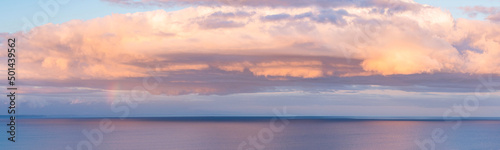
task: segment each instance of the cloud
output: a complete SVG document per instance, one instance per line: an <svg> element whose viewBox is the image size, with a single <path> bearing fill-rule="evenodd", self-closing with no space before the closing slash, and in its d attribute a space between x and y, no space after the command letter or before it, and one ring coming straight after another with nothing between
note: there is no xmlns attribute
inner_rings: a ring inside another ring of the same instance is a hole
<svg viewBox="0 0 500 150"><path fill-rule="evenodd" d="M154 71L148 73L152 76L161 78L158 87L146 90L153 94L180 95L190 94L207 95L223 95L241 93L274 92L293 90L299 90L314 93L326 91L347 90L356 90L373 89L373 85L387 86L391 89L397 89L412 92L475 92L478 83L477 79L479 75L448 73L399 75L390 75L384 76L373 74L367 74L358 64L360 60L352 60L352 64L346 62L343 58L300 56L283 56L288 61L275 61L279 56L238 56L195 54L182 55L172 55L166 58L170 61L180 62L204 59L205 60L220 60L211 64L209 68L199 69L187 69L193 67L187 67L174 71L162 71L162 68L167 68L173 64L166 62L157 62L151 66ZM128 91L137 86L143 86L145 79L152 83L155 78L145 78L139 77L137 78L106 79L60 80L42 80L24 79L22 84L42 87L48 85L56 87L88 87L80 90L100 93L99 89L106 91ZM492 81L499 81L498 76L493 76ZM242 58L250 61L238 63ZM227 69L228 65L234 68ZM138 67L144 65L137 63ZM30 94L29 91L23 93Z"/></svg>
<svg viewBox="0 0 500 150"><path fill-rule="evenodd" d="M410 1L386 1L382 0L362 1L286 1L276 0L257 3L253 1L243 1L244 6L231 5L195 6L172 12L161 10L154 11L112 15L85 21L75 20L60 24L48 24L36 27L27 33L0 34L4 39L10 36L19 37L23 66L20 72L23 78L37 84L44 80L56 83L62 81L61 85L105 88L107 85L89 85L94 82L75 84L68 84L72 81L97 81L109 84L119 83L126 87L133 87L121 82L139 83L139 78L151 76L149 68L160 65L157 69L158 76L171 78L165 86L158 89L155 93L182 94L196 93L201 94L222 94L268 90L278 86L293 86L296 80L307 83L314 79L325 79L360 78L364 80L344 82L350 84L373 84L362 81L379 76L387 76L446 73L455 74L500 74L500 63L497 58L500 54L500 27L493 22L461 19L455 20L449 13L434 7L421 5ZM157 3L168 3L173 2L196 3L193 1L157 1ZM134 5L135 1L123 1L118 3ZM227 3L207 0L198 3ZM259 7L278 5L284 7ZM325 3L324 7L319 5Z"/></svg>
<svg viewBox="0 0 500 150"><path fill-rule="evenodd" d="M294 62L290 62L275 61L271 62L268 62L260 63L255 66L249 68L249 69L254 75L261 76L277 76L288 77L286 76L295 77L312 78L323 77L323 72L321 68L322 64L321 62L317 61L310 61Z"/></svg>
<svg viewBox="0 0 500 150"><path fill-rule="evenodd" d="M493 21L500 22L500 11L499 13L493 14L487 17L487 19Z"/></svg>
<svg viewBox="0 0 500 150"><path fill-rule="evenodd" d="M192 70L203 70L208 68L209 66L205 64L171 64L161 69L163 71L175 71Z"/></svg>
<svg viewBox="0 0 500 150"><path fill-rule="evenodd" d="M309 1L295 0L150 0L146 1L142 0L141 1L129 0L103 0L105 1L116 4L130 6L146 6L150 5L165 6L193 5L218 6L224 5L237 6L270 6L274 7L278 6L289 7L318 6L324 6L326 7L351 5L362 2L364 1L352 0L343 0L333 1L313 0Z"/></svg>
<svg viewBox="0 0 500 150"><path fill-rule="evenodd" d="M233 28L242 27L246 24L243 23L240 23L232 21L228 21L224 20L215 19L213 20L205 20L202 22L197 23L203 28L206 29L228 28Z"/></svg>
<svg viewBox="0 0 500 150"><path fill-rule="evenodd" d="M492 7L476 6L470 7L472 6L468 6L464 7L460 7L460 9L461 9L471 17L473 18L477 16L478 13L489 15L485 18L491 21L500 21L500 8L498 7Z"/></svg>
<svg viewBox="0 0 500 150"><path fill-rule="evenodd" d="M269 15L262 17L262 20L267 21L277 21L290 18L291 16L288 14L284 14L285 13L281 14Z"/></svg>
<svg viewBox="0 0 500 150"><path fill-rule="evenodd" d="M133 0L102 0L110 3L115 4L127 6L158 6L168 7L179 6L190 6L194 5L199 6L239 6L262 7L312 7L310 6L325 8L352 7L350 6L363 7L373 7L380 8L379 12L387 8L388 9L384 11L393 12L397 12L409 10L415 10L425 7L417 3L412 0L306 0L308 1L300 0L139 0L141 1Z"/></svg>
<svg viewBox="0 0 500 150"><path fill-rule="evenodd" d="M492 14L497 12L498 8L494 7L475 6L471 7L472 6L468 6L464 7L460 7L464 12L468 13L472 13L477 12L485 14Z"/></svg>

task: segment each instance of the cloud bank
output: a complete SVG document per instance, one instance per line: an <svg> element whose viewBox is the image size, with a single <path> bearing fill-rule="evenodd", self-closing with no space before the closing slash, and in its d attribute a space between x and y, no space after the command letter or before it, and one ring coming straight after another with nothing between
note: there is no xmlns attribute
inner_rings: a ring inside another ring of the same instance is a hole
<svg viewBox="0 0 500 150"><path fill-rule="evenodd" d="M127 5L169 5L174 4L197 5L173 12L155 11L112 15L85 21L75 20L60 24L48 24L36 27L27 33L2 34L2 44L8 36L20 37L20 45L23 64L20 73L24 79L35 81L48 80L68 82L78 80L106 80L118 82L149 76L147 68L154 66L158 76L169 77L182 79L169 81L171 85L182 90L175 90L171 94L201 93L205 94L251 92L282 85L293 86L290 80L303 79L309 83L313 79L361 77L430 74L500 74L500 64L500 26L496 23L494 14L489 21L454 19L449 12L431 6L418 4L412 1L393 1L381 0L359 1L287 1L283 0L234 2L226 0L215 1L211 0L200 1L182 0L147 1L111 1L109 2ZM225 77L234 77L234 83L256 82L254 86L231 86L230 80L221 80ZM473 11L477 8L466 8Z"/></svg>

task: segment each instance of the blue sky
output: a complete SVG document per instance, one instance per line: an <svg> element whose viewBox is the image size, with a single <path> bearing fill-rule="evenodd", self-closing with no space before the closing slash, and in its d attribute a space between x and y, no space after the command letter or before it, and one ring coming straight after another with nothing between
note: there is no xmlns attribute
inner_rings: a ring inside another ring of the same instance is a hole
<svg viewBox="0 0 500 150"><path fill-rule="evenodd" d="M166 8L153 6L141 7L125 7L108 3L109 2L103 2L99 0L88 0L82 1L72 0L67 3L59 6L59 10L57 14L53 17L49 16L48 19L50 23L58 24L66 22L72 20L77 19L82 20L86 20L118 13L122 14L125 13L131 13L149 11L161 9L168 11L178 10L182 8L178 7ZM14 2L10 1L0 1L0 8L5 12L9 12L8 15L4 15L3 19L10 22L6 23L0 25L0 32L16 32L22 30L23 24L24 26L23 18L25 18L32 22L33 22L33 17L36 13L45 11L39 3L44 4L50 4L51 0L27 0L25 1L18 1ZM50 7L52 10L52 5Z"/></svg>
<svg viewBox="0 0 500 150"><path fill-rule="evenodd" d="M473 6L497 7L500 7L500 1L496 0L445 0L416 0L414 1L423 4L430 4L428 5L439 7L446 10L450 11L455 18L463 18L472 19L460 9L459 10L460 7ZM476 19L482 20L487 16L483 14L484 15L478 15Z"/></svg>

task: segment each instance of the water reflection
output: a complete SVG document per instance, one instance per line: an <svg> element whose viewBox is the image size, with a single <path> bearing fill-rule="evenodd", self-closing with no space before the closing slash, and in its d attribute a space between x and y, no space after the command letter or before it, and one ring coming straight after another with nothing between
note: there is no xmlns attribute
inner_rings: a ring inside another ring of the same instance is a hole
<svg viewBox="0 0 500 150"><path fill-rule="evenodd" d="M466 121L456 130L452 130L453 122L433 121L363 121L341 120L292 120L283 131L274 133L271 142L266 144L260 143L267 149L279 150L332 149L419 149L413 140L420 140L431 137L432 130L438 128L443 129L448 138L446 142L436 145L436 149L500 149L500 121ZM113 132L104 134L102 142L95 149L118 149L122 150L151 149L195 150L199 149L235 150L241 142L248 141L248 136L256 136L261 129L269 127L270 120L222 120L212 121L208 120L198 121L135 119L128 119L124 120L115 119L111 120L115 128ZM76 150L77 143L88 138L82 134L82 130L98 129L100 119L23 119L19 121L17 142L13 144L5 140L0 140L0 145L7 149L64 149L69 146ZM7 139L7 134L2 134L2 138Z"/></svg>

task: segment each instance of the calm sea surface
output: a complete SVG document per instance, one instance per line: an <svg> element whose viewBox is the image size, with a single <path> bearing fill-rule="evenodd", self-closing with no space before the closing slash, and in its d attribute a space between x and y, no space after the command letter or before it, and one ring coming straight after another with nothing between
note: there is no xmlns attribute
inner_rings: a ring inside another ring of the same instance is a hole
<svg viewBox="0 0 500 150"><path fill-rule="evenodd" d="M114 127L112 132L104 133L99 129L100 119L17 119L16 143L7 142L7 126L3 124L0 144L0 150L50 150L79 149L89 149L88 146L94 150L201 150L205 149L212 150L237 150L241 144L242 149L261 148L272 150L327 150L334 149L371 150L375 149L388 150L420 149L415 141L423 141L427 139L427 149L434 143L435 149L500 150L500 121L464 121L453 129L456 122L434 121L380 121L358 120L287 120L289 121L265 119L225 119L179 120L145 119L111 119L109 123ZM92 133L90 139L81 132L85 130ZM101 138L97 132L102 133ZM4 124L6 120L0 120Z"/></svg>

